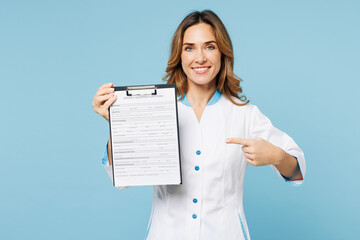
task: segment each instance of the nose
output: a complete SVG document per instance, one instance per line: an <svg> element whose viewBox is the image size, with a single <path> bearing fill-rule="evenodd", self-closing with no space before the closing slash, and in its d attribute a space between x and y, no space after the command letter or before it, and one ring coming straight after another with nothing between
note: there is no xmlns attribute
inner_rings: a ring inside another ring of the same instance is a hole
<svg viewBox="0 0 360 240"><path fill-rule="evenodd" d="M206 62L206 57L202 49L199 49L196 54L195 58L195 62L199 64L202 64Z"/></svg>

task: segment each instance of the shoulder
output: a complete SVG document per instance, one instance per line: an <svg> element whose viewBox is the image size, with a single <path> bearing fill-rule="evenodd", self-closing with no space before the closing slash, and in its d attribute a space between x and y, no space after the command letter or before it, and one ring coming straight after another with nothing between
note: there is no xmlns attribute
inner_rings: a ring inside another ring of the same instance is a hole
<svg viewBox="0 0 360 240"><path fill-rule="evenodd" d="M235 104L229 99L225 96L224 97L224 101L235 110L240 111L251 112L255 112L259 111L258 107L256 105L249 103L247 103L237 98L233 97L230 98L237 104ZM237 105L238 104L240 105Z"/></svg>
<svg viewBox="0 0 360 240"><path fill-rule="evenodd" d="M236 119L243 119L247 121L252 121L252 119L262 115L257 106L253 104L247 103L244 102L237 98L233 97L232 98L233 101L224 96L223 96L221 100L220 108L218 110L222 112L225 115L231 118Z"/></svg>

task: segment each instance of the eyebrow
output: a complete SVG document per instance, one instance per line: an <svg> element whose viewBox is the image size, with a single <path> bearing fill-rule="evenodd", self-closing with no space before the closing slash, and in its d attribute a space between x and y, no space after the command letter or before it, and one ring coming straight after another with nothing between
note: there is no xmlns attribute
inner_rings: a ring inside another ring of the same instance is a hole
<svg viewBox="0 0 360 240"><path fill-rule="evenodd" d="M215 43L216 45L216 41L213 40L205 42L205 44ZM183 45L190 45L191 46L196 44L194 43L183 43Z"/></svg>

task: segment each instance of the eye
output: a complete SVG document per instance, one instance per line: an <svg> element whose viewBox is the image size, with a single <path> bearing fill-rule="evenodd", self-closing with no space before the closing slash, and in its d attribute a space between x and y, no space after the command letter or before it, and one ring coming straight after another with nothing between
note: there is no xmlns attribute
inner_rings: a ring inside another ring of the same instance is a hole
<svg viewBox="0 0 360 240"><path fill-rule="evenodd" d="M214 50L216 48L212 45L208 45L206 48L210 50Z"/></svg>
<svg viewBox="0 0 360 240"><path fill-rule="evenodd" d="M194 49L192 47L188 46L187 46L183 49L186 51L192 51Z"/></svg>

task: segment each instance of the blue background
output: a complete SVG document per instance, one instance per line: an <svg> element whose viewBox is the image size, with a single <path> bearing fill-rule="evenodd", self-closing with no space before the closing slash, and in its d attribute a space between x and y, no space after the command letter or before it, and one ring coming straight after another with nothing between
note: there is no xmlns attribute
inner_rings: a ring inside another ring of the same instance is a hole
<svg viewBox="0 0 360 240"><path fill-rule="evenodd" d="M160 83L167 63L171 38L180 21L192 10L212 9L221 17L233 41L235 57L235 71L243 80L244 94L278 127L293 137L305 153L308 168L305 183L299 188L283 183L269 167L249 167L244 185L244 207L252 239L354 239L359 236L360 194L358 185L360 136L359 122L360 38L360 1L309 0L297 1L284 0L262 1L119 1L20 1L0 0L0 93L1 115L0 134L1 138L0 197L0 239L144 239L151 206L152 187L134 187L121 191L114 188L100 163L108 135L108 126L106 121L92 111L91 103L98 86L110 81L118 85Z"/></svg>

